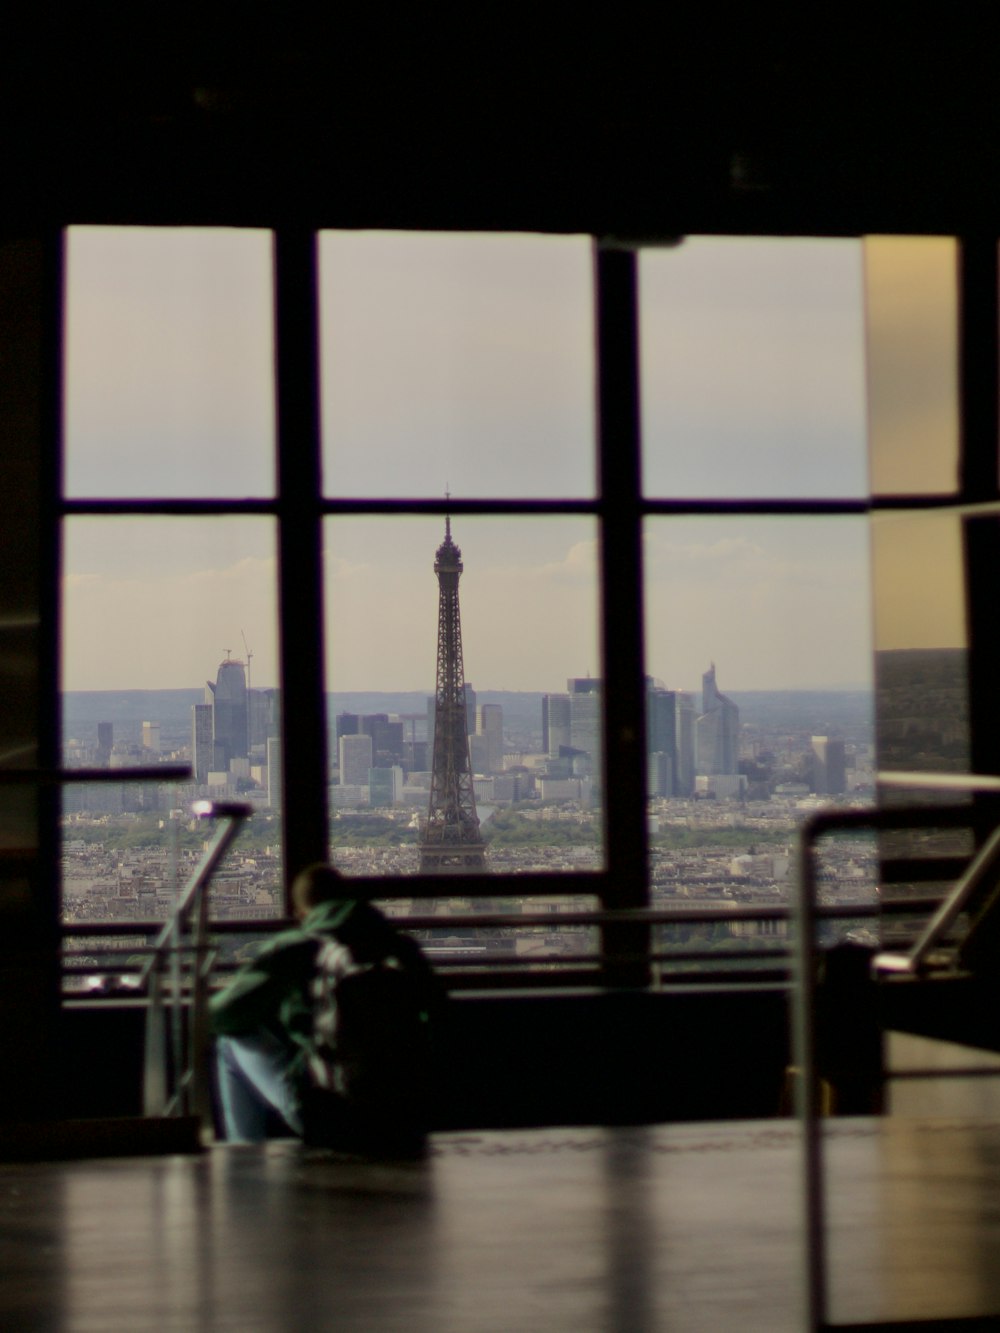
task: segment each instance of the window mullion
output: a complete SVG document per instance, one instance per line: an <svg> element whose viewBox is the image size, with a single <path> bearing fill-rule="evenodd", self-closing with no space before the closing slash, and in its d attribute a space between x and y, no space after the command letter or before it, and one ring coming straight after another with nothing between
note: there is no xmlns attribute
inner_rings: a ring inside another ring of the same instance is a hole
<svg viewBox="0 0 1000 1333"><path fill-rule="evenodd" d="M636 260L630 251L598 248L596 262L599 444L599 480L603 519L601 537L604 700L604 801L609 888L605 906L638 907L647 905L648 859L645 778L645 719L642 601L640 441ZM624 959L648 954L648 926L616 925L605 928L604 940L610 980L637 984L649 975L646 963L630 965Z"/></svg>
<svg viewBox="0 0 1000 1333"><path fill-rule="evenodd" d="M305 864L328 859L327 760L323 623L320 407L316 236L308 229L284 228L275 233L275 335L279 521L279 610L282 744L281 749L285 868L288 882ZM306 725L296 725L296 719L307 719Z"/></svg>

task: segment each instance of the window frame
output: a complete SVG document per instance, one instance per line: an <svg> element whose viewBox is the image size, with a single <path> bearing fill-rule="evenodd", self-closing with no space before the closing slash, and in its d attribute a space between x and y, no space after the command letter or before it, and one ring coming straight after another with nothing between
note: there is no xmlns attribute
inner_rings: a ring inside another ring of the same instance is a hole
<svg viewBox="0 0 1000 1333"><path fill-rule="evenodd" d="M286 885L299 868L328 857L329 815L322 553L323 521L345 515L585 515L594 518L599 534L599 597L602 651L604 768L616 778L605 785L603 803L605 865L594 872L518 874L517 896L595 894L600 906L604 984L645 985L650 979L649 847L646 816L645 697L642 531L646 518L667 515L869 515L888 510L950 510L994 517L1000 508L997 460L997 238L958 236L960 480L957 494L830 499L648 499L642 494L637 259L639 244L593 240L598 482L593 499L564 500L327 498L323 495L320 397L318 229L282 225L273 229L277 484L274 498L250 500L132 500L66 499L58 478L53 549L59 552L61 523L76 515L267 515L277 526L280 691L296 701L295 716L317 718L320 726L290 725L290 710L282 708L282 822ZM974 772L1000 768L990 738L1000 732L1000 694L993 686L1000 657L1000 632L992 613L1000 540L994 522L981 532L967 524L964 577L968 600L970 717ZM438 880L359 877L356 890L368 898L434 897ZM469 898L496 896L498 877L450 877L449 889ZM239 926L251 933L278 922L247 922ZM989 798L977 799L985 820L995 808Z"/></svg>

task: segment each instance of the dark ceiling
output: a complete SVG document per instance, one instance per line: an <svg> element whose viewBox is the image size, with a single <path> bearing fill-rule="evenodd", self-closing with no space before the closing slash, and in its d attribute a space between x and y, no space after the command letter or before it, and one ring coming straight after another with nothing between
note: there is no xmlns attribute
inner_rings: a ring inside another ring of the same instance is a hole
<svg viewBox="0 0 1000 1333"><path fill-rule="evenodd" d="M113 16L95 7L49 6L8 22L0 54L1 158L7 227L69 221L169 222L546 228L648 237L687 231L996 231L1000 117L994 45L985 28L897 7L905 22L878 24L872 11L761 4L734 18L723 7L700 5L697 15L666 5L490 5L378 4L351 7L262 4L132 5Z"/></svg>

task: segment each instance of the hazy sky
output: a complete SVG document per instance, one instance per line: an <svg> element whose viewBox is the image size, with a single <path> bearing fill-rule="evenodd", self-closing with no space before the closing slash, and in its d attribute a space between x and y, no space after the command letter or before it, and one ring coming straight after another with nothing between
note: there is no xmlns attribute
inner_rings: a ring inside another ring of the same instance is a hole
<svg viewBox="0 0 1000 1333"><path fill-rule="evenodd" d="M918 332L942 324L948 257L942 250L845 241L694 241L643 255L640 268L645 486L650 495L862 496L868 492L868 427L886 463L878 484L917 490L949 454L948 348ZM594 488L594 374L590 244L581 237L337 234L321 239L324 476L328 494L401 496L587 496ZM69 233L65 485L70 496L262 496L274 485L269 274L270 245L267 233L77 228ZM645 536L648 671L675 686L694 689L712 659L724 690L866 685L873 641L871 535L864 519L686 519L651 520ZM71 519L65 549L64 686L73 690L200 686L226 654L253 650L252 683L276 683L274 534L270 520ZM559 690L568 676L599 673L595 526L587 519L461 518L453 526L467 569L461 585L466 675L479 688ZM328 672L331 689L429 689L433 681L438 593L432 567L442 520L330 520L326 534ZM875 533L878 646L934 646L962 641L954 520L886 521ZM906 468L906 443L916 429L906 390L908 372L921 380L924 465ZM870 353L889 339L893 355Z"/></svg>

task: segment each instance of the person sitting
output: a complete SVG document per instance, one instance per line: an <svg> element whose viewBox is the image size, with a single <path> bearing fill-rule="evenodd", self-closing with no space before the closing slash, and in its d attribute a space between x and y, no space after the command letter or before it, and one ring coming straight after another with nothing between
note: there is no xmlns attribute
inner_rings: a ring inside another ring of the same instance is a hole
<svg viewBox="0 0 1000 1333"><path fill-rule="evenodd" d="M278 935L210 1001L210 1021L215 1038L221 1125L227 1141L261 1142L275 1125L312 1143L363 1151L410 1150L422 1143L426 1128L430 1015L437 999L434 976L416 942L396 931L375 906L345 895L345 882L333 867L316 864L296 876L291 889L297 926Z"/></svg>

